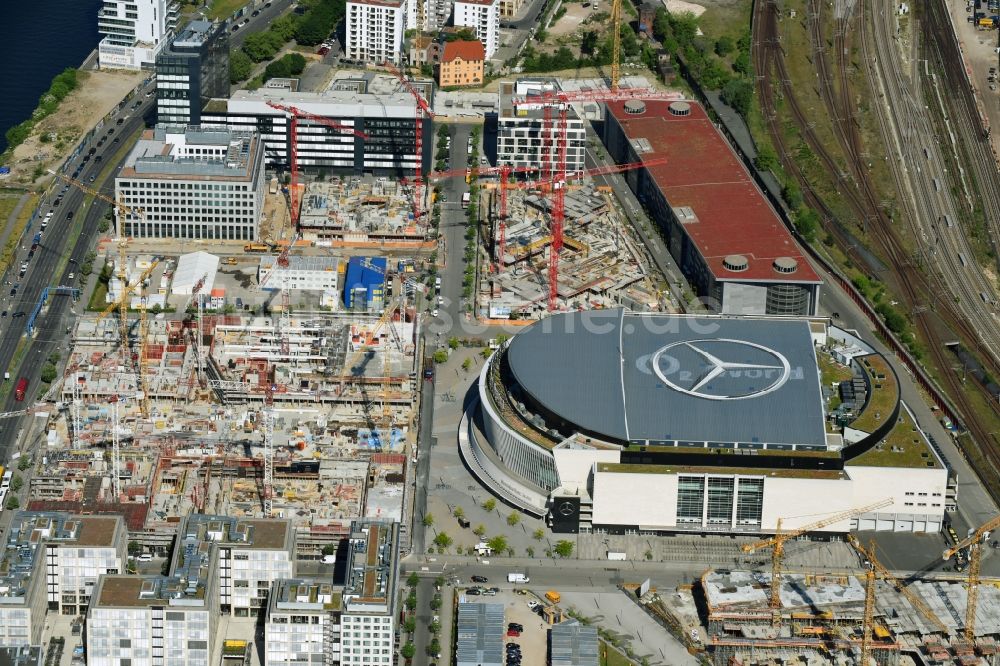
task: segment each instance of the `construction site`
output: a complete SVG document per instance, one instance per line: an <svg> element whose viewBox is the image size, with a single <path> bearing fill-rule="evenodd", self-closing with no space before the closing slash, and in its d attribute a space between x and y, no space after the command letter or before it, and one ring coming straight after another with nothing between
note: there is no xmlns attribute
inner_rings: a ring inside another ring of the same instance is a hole
<svg viewBox="0 0 1000 666"><path fill-rule="evenodd" d="M629 224L620 215L609 193L592 182L568 186L564 201L565 215L574 222L564 230L556 287L556 301L560 309L585 309L624 306L636 311L671 311L662 280L657 278L647 251ZM494 270L482 272L477 295L478 311L481 317L530 319L538 317L548 305L549 287L546 267L553 251L553 236L549 220L552 215L552 202L539 191L532 192L519 182L506 196L507 218L502 251L498 245L483 248L485 255L495 257ZM494 225L500 220L499 184L489 183L483 188Z"/></svg>

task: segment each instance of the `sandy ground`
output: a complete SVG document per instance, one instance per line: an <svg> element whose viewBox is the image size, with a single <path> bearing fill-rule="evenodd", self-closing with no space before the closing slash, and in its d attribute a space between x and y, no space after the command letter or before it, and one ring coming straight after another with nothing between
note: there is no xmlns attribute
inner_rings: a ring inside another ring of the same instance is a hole
<svg viewBox="0 0 1000 666"><path fill-rule="evenodd" d="M140 72L122 72L91 71L79 73L80 86L62 102L57 112L37 124L31 137L15 149L8 184L30 185L33 180L33 173L38 165L48 169L64 160L73 149L80 137L108 113L113 110L126 94L142 81L145 75ZM57 139L43 144L39 139L44 133L57 133Z"/></svg>
<svg viewBox="0 0 1000 666"><path fill-rule="evenodd" d="M701 16L706 10L704 6L682 0L666 0L665 4L667 11L673 14L690 13L697 17Z"/></svg>
<svg viewBox="0 0 1000 666"><path fill-rule="evenodd" d="M582 4L574 3L565 3L561 6L567 9L567 13L551 26L549 32L553 37L558 37L574 33L577 29L581 27L583 21L592 14L593 7L583 7Z"/></svg>

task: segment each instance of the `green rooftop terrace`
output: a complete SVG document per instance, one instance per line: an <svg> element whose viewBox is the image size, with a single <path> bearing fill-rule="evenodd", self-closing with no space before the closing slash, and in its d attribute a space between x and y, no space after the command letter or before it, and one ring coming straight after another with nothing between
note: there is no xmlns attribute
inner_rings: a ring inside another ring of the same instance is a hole
<svg viewBox="0 0 1000 666"><path fill-rule="evenodd" d="M850 460L848 464L859 466L941 469L941 465L908 413L905 409L900 411L900 415L896 425L883 441L859 456Z"/></svg>
<svg viewBox="0 0 1000 666"><path fill-rule="evenodd" d="M865 407L854 421L850 424L851 428L869 433L873 432L889 418L899 400L899 388L894 374L885 359L876 354L862 357L857 360L866 374L870 384L870 392Z"/></svg>

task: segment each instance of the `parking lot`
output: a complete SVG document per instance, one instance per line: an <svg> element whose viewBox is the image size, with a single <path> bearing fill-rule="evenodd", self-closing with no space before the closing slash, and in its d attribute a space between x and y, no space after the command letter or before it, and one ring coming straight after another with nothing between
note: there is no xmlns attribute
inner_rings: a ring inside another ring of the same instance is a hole
<svg viewBox="0 0 1000 666"><path fill-rule="evenodd" d="M539 598L529 592L518 594L515 590L501 589L495 594L468 595L468 587L457 590L460 602L479 603L496 603L504 605L505 617L505 629L510 622L522 625L524 630L519 636L504 636L504 644L514 643L520 646L523 666L528 666L546 663L547 654L548 626L543 619L529 608L529 601L540 602ZM503 581L491 582L478 586L487 589L496 585L503 585Z"/></svg>

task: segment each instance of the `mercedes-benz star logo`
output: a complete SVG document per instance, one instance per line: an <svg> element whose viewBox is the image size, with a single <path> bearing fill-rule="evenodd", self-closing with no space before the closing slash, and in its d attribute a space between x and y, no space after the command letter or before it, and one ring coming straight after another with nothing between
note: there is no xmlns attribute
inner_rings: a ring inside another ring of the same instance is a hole
<svg viewBox="0 0 1000 666"><path fill-rule="evenodd" d="M656 375L669 387L683 394L711 400L738 400L761 396L777 390L788 380L791 374L789 362L783 355L763 345L741 340L717 338L694 341L680 341L669 344L657 351L651 359L651 366ZM749 348L755 351L748 353L752 357L767 356L774 359L774 363L760 362L741 362L721 360L716 354L731 356L731 352L725 348L734 346ZM676 354L666 355L669 350L678 349L693 352L705 362L700 367L694 368L678 359ZM714 354L705 347L719 347ZM722 388L712 388L716 379ZM661 360L667 363L666 371L661 366ZM739 383L744 383L744 388L739 389Z"/></svg>

